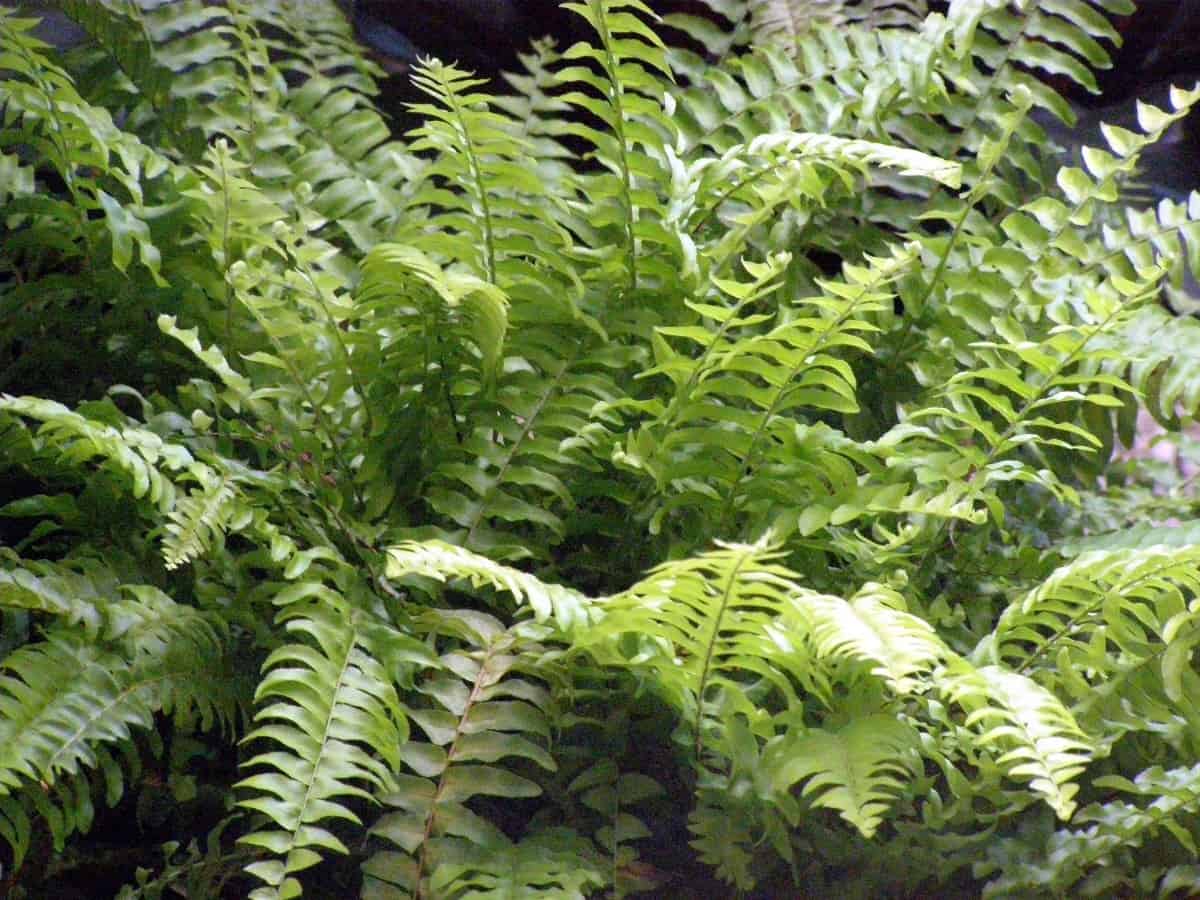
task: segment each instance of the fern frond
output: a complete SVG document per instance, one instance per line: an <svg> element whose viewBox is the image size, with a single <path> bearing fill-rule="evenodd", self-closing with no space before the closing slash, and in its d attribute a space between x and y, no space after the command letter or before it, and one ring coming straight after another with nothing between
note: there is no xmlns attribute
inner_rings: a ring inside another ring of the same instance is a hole
<svg viewBox="0 0 1200 900"><path fill-rule="evenodd" d="M510 285L519 270L519 260L535 249L549 259L566 244L566 236L553 220L554 181L548 182L522 164L530 149L512 118L492 109L491 98L475 90L487 80L470 77L468 73L436 60L427 60L415 69L413 82L435 102L413 105L412 110L425 116L425 124L414 132L413 151L436 151L436 159L423 171L424 184L409 202L434 206L438 211L429 223L417 223L415 234L400 233L417 247L462 262L469 262L474 274L492 284ZM430 223L438 228L438 234L421 235Z"/></svg>
<svg viewBox="0 0 1200 900"><path fill-rule="evenodd" d="M387 671L371 651L371 640L393 640L366 625L338 593L323 584L306 581L282 589L276 596L281 624L303 640L282 646L269 656L254 699L263 704L255 715L256 727L243 740L270 742L274 748L254 755L244 766L259 770L235 785L254 794L239 800L239 805L265 814L269 826L242 837L241 842L267 850L274 858L250 864L246 870L266 883L251 894L257 900L297 896L301 888L294 874L319 862L322 850L348 853L342 841L324 823L331 818L359 822L358 815L346 806L347 798L369 798L392 787L400 764L399 749L408 732L408 721Z"/></svg>
<svg viewBox="0 0 1200 900"><path fill-rule="evenodd" d="M1073 799L1080 787L1073 780L1085 767L1093 752L1092 742L1081 732L1070 713L1052 693L1023 675L995 666L975 669L960 660L947 667L940 683L941 689L967 711L966 726L980 728L978 740L984 746L994 746L1003 752L997 761L1011 777L1029 778L1029 788L1042 797L1061 819L1069 819L1077 806Z"/></svg>
<svg viewBox="0 0 1200 900"><path fill-rule="evenodd" d="M589 896L589 889L605 887L609 882L586 840L570 829L556 828L537 832L517 842L502 842L479 859L441 864L429 882L430 895L440 897L468 897L503 896L537 898L581 898Z"/></svg>
<svg viewBox="0 0 1200 900"><path fill-rule="evenodd" d="M520 570L503 565L469 550L438 541L408 542L389 549L386 574L390 578L400 578L410 575L418 575L444 582L450 579L467 579L473 587L488 586L508 593L520 604L528 604L538 621L546 621L552 617L561 629L568 633L587 624L596 614L591 609L596 602L575 591L557 584L546 583Z"/></svg>
<svg viewBox="0 0 1200 900"><path fill-rule="evenodd" d="M1075 538L1063 542L1054 548L1062 556L1073 557L1091 553L1111 553L1124 550L1141 551L1157 547L1166 547L1178 549L1186 549L1200 544L1200 522L1193 519L1174 525L1162 525L1139 522L1119 530Z"/></svg>
<svg viewBox="0 0 1200 900"><path fill-rule="evenodd" d="M1145 655L1153 643L1168 637L1179 628L1172 620L1186 613L1189 601L1200 589L1200 555L1188 548L1175 550L1155 546L1144 550L1091 553L1081 555L1059 569L1023 598L1011 605L1001 616L993 633L994 649L999 658L1015 660L1027 671L1046 665L1061 665L1065 654L1078 657L1078 666L1102 677L1105 667L1103 661L1109 651L1127 660ZM1058 663L1050 664L1051 654Z"/></svg>
<svg viewBox="0 0 1200 900"><path fill-rule="evenodd" d="M220 540L227 529L238 520L245 524L252 517L252 510L243 502L239 504L237 490L232 478L214 472L207 467L193 466L190 471L200 485L177 502L170 514L170 521L166 524L163 553L167 569L174 569L198 557Z"/></svg>
<svg viewBox="0 0 1200 900"><path fill-rule="evenodd" d="M1094 93L1100 91L1092 70L1112 64L1102 42L1119 42L1115 27L1086 0L1057 4L1019 3L1012 9L1008 3L952 4L944 24L944 33L952 39L953 58L947 59L947 78L962 87L951 96L954 106L945 113L962 128L953 145L972 154L980 148L999 120L1013 109L1013 87L1027 92L1034 105L1066 123L1074 122L1074 115L1064 97L1031 73L1040 72L1058 76ZM1043 179L1041 160L1045 147L1045 133L1031 122L1023 125L1000 167L1007 179L1027 177L1039 182ZM1132 4L1104 2L1099 6L1118 13L1132 12ZM951 59L960 60L960 65L952 68Z"/></svg>
<svg viewBox="0 0 1200 900"><path fill-rule="evenodd" d="M1080 829L1056 831L1042 838L1034 848L1020 840L1000 842L990 850L988 860L980 866L982 876L997 874L985 885L985 897L1009 897L1042 892L1095 894L1085 877L1096 869L1116 863L1120 854L1144 847L1164 830L1176 839L1189 859L1197 852L1190 828L1183 823L1195 815L1200 798L1196 788L1199 772L1196 766L1183 766L1167 770L1157 766L1140 772L1133 781L1120 776L1104 776L1096 780L1097 785L1146 799L1144 805L1120 801L1092 804L1080 810L1076 818L1080 824L1091 823ZM1159 896L1170 896L1168 877Z"/></svg>
<svg viewBox="0 0 1200 900"><path fill-rule="evenodd" d="M826 658L848 658L867 663L872 674L881 678L899 695L927 689L932 669L951 652L926 621L908 612L903 597L895 591L878 584L867 584L849 600L802 590L797 595L804 612L815 655Z"/></svg>
<svg viewBox="0 0 1200 900"><path fill-rule="evenodd" d="M5 78L0 83L0 104L6 111L4 126L0 128L0 145L26 144L39 147L43 163L52 167L65 184L69 199L49 197L31 205L18 199L8 208L36 231L56 230L55 245L79 243L69 254L75 256L106 234L110 242L109 260L116 269L126 273L135 253L158 286L166 285L160 273L161 253L151 234L143 184L172 168L167 159L115 125L108 110L91 104L79 95L69 74L45 55L48 46L30 36L32 21L16 18L8 9L0 17L0 42L5 48Z"/></svg>
<svg viewBox="0 0 1200 900"><path fill-rule="evenodd" d="M0 554L0 606L38 611L61 617L72 625L80 625L87 636L98 635L104 623L105 606L116 593L119 583L115 575L103 567L81 563L78 571L71 565L23 559L4 548Z"/></svg>
<svg viewBox="0 0 1200 900"><path fill-rule="evenodd" d="M0 792L13 798L3 802L2 818L10 820L6 835L19 855L25 840L21 797L28 797L50 825L58 848L74 830L88 830L92 817L90 769L103 779L110 806L123 794L122 766L113 760L112 749L128 743L134 729L151 729L155 712L170 714L183 726L228 728L237 714L236 699L225 686L232 682L227 634L212 619L173 601L149 586L125 586L126 598L112 598L96 608L103 619L98 642L60 625L49 632L45 640L23 646L9 654L0 665Z"/></svg>
<svg viewBox="0 0 1200 900"><path fill-rule="evenodd" d="M176 323L176 316L159 315L157 323L161 331L179 341L213 372L218 376L228 391L221 397L234 412L240 412L244 404L248 404L252 386L249 380L242 374L233 369L219 346L211 345L205 348L199 339L197 328L181 328Z"/></svg>
<svg viewBox="0 0 1200 900"><path fill-rule="evenodd" d="M424 336L424 341L443 341L457 330L461 336L470 338L478 355L480 374L489 382L495 379L502 356L508 321L508 300L502 291L491 283L470 275L443 269L419 250L399 244L382 243L372 249L363 260L359 301L369 307L389 305L408 308L417 325L427 332L438 331ZM428 360L434 353L427 345L421 355Z"/></svg>
<svg viewBox="0 0 1200 900"><path fill-rule="evenodd" d="M756 877L753 871L754 856L749 849L758 841L758 835L752 830L747 816L731 816L726 805L714 802L698 805L689 816L689 829L695 836L689 844L698 851L701 860L708 865L712 866L719 877L742 891L755 887Z"/></svg>
<svg viewBox="0 0 1200 900"><path fill-rule="evenodd" d="M818 25L831 26L859 23L877 28L905 26L911 27L919 24L926 14L926 3L922 0L750 0L752 32L757 42L774 41L791 52L799 39L813 31Z"/></svg>
<svg viewBox="0 0 1200 900"><path fill-rule="evenodd" d="M467 805L477 797L526 798L540 795L538 783L511 769L521 761L551 772L557 765L541 743L550 734L550 696L533 667L541 654L541 647L504 629L498 621L484 614L430 612L424 620L432 635L460 639L464 646L444 652L408 704L407 713L424 733L429 743L409 741L399 750L405 764L417 774L398 776L393 791L381 799L395 810L384 815L371 830L403 850L377 853L363 865L373 895L398 898L442 896L435 887L460 877L505 879L515 877L505 852L513 846L498 828Z"/></svg>
<svg viewBox="0 0 1200 900"><path fill-rule="evenodd" d="M768 763L776 789L784 792L803 779L805 783L801 793L816 806L836 810L867 839L874 835L894 799L917 770L916 753L917 735L910 726L891 715L881 714L856 718L838 730L812 729L770 750L773 764Z"/></svg>
<svg viewBox="0 0 1200 900"><path fill-rule="evenodd" d="M695 766L705 765L703 753L723 728L714 712L719 695L745 709L754 720L763 716L745 696L749 683L760 682L763 689L776 694L786 710L803 707L794 684L810 687L819 676L810 665L797 622L797 600L790 595L796 576L777 562L780 552L765 538L754 544L729 544L694 558L662 564L636 585L602 603L603 618L576 637L576 646L593 654L601 662L652 672L662 693L681 714L691 734Z"/></svg>
<svg viewBox="0 0 1200 900"><path fill-rule="evenodd" d="M90 419L56 402L39 398L0 395L0 411L42 422L35 440L57 453L64 462L77 466L99 458L105 469L116 472L126 483L134 499L145 497L164 513L174 507L177 492L172 478L162 470L177 471L194 462L191 454L182 446L165 442L157 434L144 429L128 427L120 428Z"/></svg>
<svg viewBox="0 0 1200 900"><path fill-rule="evenodd" d="M872 351L865 337L877 330L869 318L886 307L888 283L900 276L914 259L911 250L898 249L887 257L868 260L868 266L846 266L843 279L819 282L822 294L779 305L778 325L763 334L756 326L772 318L771 313L742 313L756 307L775 287L788 258L773 258L765 264L746 264L753 281L747 283L719 280L716 285L736 302L726 305L688 304L713 325L659 328L656 349L660 364L645 374L665 373L676 385L668 404L655 400L641 406L656 416L652 424L632 432L616 461L651 474L664 494L664 508L655 519L682 502L707 509L720 529L728 529L739 515L751 514L751 526L771 519L785 490L792 508L822 507L832 512L846 504L848 496L829 498L830 472L815 471L805 462L798 466L798 419L807 412L854 412L856 378L847 357ZM699 354L677 351L667 338L681 338L700 347ZM857 477L847 474L841 490L853 494L858 488ZM790 469L786 485L779 485L780 466Z"/></svg>
<svg viewBox="0 0 1200 900"><path fill-rule="evenodd" d="M666 118L658 114L662 93L660 77L673 78L661 38L640 18L654 15L641 0L587 0L563 5L582 17L596 33L597 45L577 43L563 53L564 62L581 61L583 65L566 66L557 76L564 85L576 88L561 95L561 99L599 120L606 132L583 124L574 125L570 131L594 147L594 160L606 170L605 174L579 178L581 187L591 203L589 216L593 230L612 228L616 233L607 249L614 251L607 265L598 267L597 276L603 278L617 273L608 271L615 265L626 290L637 290L644 240L648 248L664 241L657 227L654 176L660 173Z"/></svg>

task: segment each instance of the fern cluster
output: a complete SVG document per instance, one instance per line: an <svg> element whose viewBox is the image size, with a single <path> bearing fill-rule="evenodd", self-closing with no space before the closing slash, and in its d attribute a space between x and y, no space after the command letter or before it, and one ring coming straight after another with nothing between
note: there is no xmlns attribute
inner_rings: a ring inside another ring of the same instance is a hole
<svg viewBox="0 0 1200 900"><path fill-rule="evenodd" d="M6 889L20 897L54 889L47 862L115 805L141 801L164 766L177 806L196 796L196 754L230 759L207 849L167 844L161 871L133 874L121 897L159 897L174 882L205 896L414 898L700 896L708 878L737 896L1170 895L1200 891L1196 852L1200 558L1189 540L1143 519L1191 515L1185 484L1172 508L1113 455L1144 407L1174 430L1197 412L1196 322L1169 318L1157 297L1200 269L1200 195L1142 210L1124 202L1142 152L1200 101L1200 86L1139 110L1140 131L1117 129L1065 166L1038 121L1073 116L1045 74L1091 89L1125 0L953 3L943 15L918 2L818 3L706 0L710 17L658 19L641 0L567 2L592 30L590 42L533 48L502 92L447 61L417 67L419 128L395 137L374 104L378 76L334 2L63 2L92 40L64 54L33 38L33 21L0 9L0 354L0 501L0 820ZM667 46L671 29L710 51L706 57Z"/></svg>

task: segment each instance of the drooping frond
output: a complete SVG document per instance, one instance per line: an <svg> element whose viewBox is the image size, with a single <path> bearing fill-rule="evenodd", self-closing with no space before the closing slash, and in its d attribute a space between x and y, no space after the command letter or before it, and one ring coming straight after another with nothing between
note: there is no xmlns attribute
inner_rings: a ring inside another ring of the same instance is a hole
<svg viewBox="0 0 1200 900"><path fill-rule="evenodd" d="M1008 607L976 653L1005 661L1074 700L1074 716L1091 731L1104 731L1106 744L1131 731L1149 731L1182 736L1184 724L1200 722L1200 711L1189 697L1198 678L1191 666L1191 653L1200 636L1196 615L1188 608L1200 585L1197 573L1197 554L1191 549L1156 546L1140 549L1083 553L1053 572L1037 588ZM1141 717L1129 717L1119 707L1132 696L1140 697Z"/></svg>
<svg viewBox="0 0 1200 900"><path fill-rule="evenodd" d="M1062 820L1069 819L1076 808L1075 796L1080 788L1074 780L1085 768L1093 752L1093 745L1080 730L1070 713L1056 696L1027 677L998 666L987 666L977 669L956 661L947 668L940 682L945 693L967 711L966 726L979 729L979 742L986 747L994 747L1002 753L996 760L1014 778L1028 779L1029 788L1043 798Z"/></svg>
<svg viewBox="0 0 1200 900"><path fill-rule="evenodd" d="M144 429L128 427L121 428L92 420L58 403L40 398L0 396L0 412L25 417L42 423L35 438L70 464L78 465L100 459L103 469L120 474L133 498L146 498L164 513L173 508L177 492L173 481L163 470L179 470L192 462L191 454L183 447L165 442L156 434Z"/></svg>
<svg viewBox="0 0 1200 900"><path fill-rule="evenodd" d="M522 571L495 562L469 550L438 541L410 542L388 549L387 577L399 579L409 575L418 575L444 582L453 579L465 579L475 588L486 585L509 594L520 604L529 606L538 621L545 621L551 618L565 631L585 625L592 615L590 608L595 602L579 593L563 586L544 582Z"/></svg>
<svg viewBox="0 0 1200 900"><path fill-rule="evenodd" d="M895 797L913 775L916 762L916 735L911 727L889 715L874 715L855 719L839 730L812 729L770 749L774 756L773 779L777 790L784 791L804 780L802 795L816 806L836 810L865 837L872 838Z"/></svg>

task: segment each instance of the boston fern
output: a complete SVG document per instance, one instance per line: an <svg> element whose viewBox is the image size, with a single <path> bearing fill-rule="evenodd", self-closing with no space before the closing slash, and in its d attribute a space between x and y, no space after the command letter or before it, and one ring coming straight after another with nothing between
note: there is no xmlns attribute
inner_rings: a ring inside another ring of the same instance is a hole
<svg viewBox="0 0 1200 900"><path fill-rule="evenodd" d="M55 867L97 851L87 832L115 806L144 827L156 801L173 807L177 826L159 871L127 872L122 897L157 897L175 883L194 896L422 898L692 896L1168 896L1198 892L1200 556L1185 533L1147 524L1165 501L1121 483L1112 448L1130 444L1140 407L1178 429L1200 403L1199 324L1168 315L1157 298L1200 264L1200 198L1138 210L1124 202L1141 153L1200 101L1200 90L1179 90L1064 168L1041 123L1073 116L1052 83L1091 89L1125 0L951 3L943 15L919 4L708 1L709 18L657 17L639 0L567 2L592 29L590 43L534 47L503 89L436 59L416 67L418 128L397 138L374 105L378 72L333 2L62 2L92 40L66 53L37 41L30 20L0 9L0 353L0 528L0 878L11 897L55 895ZM216 814L199 826L197 795L216 789Z"/></svg>

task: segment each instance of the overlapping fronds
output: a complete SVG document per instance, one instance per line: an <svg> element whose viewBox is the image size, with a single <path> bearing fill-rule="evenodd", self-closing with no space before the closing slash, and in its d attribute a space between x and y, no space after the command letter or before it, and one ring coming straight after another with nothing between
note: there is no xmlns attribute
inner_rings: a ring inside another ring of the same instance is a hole
<svg viewBox="0 0 1200 900"><path fill-rule="evenodd" d="M29 828L22 796L31 797L60 848L74 830L88 830L94 816L91 781L102 783L110 806L124 793L123 765L113 755L121 756L134 733L152 728L156 712L209 728L217 724L230 729L238 714L236 694L224 687L232 677L230 639L221 620L175 603L156 589L145 585L113 587L87 604L78 599L60 600L53 593L72 582L90 580L94 587L105 583L32 563L5 573L6 588L0 595L0 604L55 612L66 621L51 628L43 640L20 647L4 658L0 680L0 795L0 817L9 820L2 830L19 861L26 849ZM25 789L38 784L42 791Z"/></svg>
<svg viewBox="0 0 1200 900"><path fill-rule="evenodd" d="M1055 84L1092 87L1125 1L959 2L928 16L922 3L704 0L668 23L693 39L691 52L668 48L649 4L634 0L568 2L585 40L566 49L540 45L497 98L473 72L431 58L416 66L418 128L396 140L372 103L377 75L334 2L72 1L61 4L91 38L70 55L40 45L24 19L0 14L0 540L0 719L0 838L18 861L85 829L142 782L142 756L171 736L161 769L176 801L199 776L187 755L231 761L245 743L244 780L206 786L241 809L209 843L202 893L247 861L256 898L291 898L344 876L375 898L671 896L701 871L684 848L743 893L897 896L989 891L1002 895L1174 892L1191 882L1200 688L1193 447L1180 449L1167 491L1125 454L1140 400L1170 429L1196 417L1195 327L1157 305L1200 270L1200 197L1129 211L1122 200L1144 154L1200 102L1200 90L1180 90L1064 167L1038 120L1072 115ZM130 889L164 892L196 853Z"/></svg>

